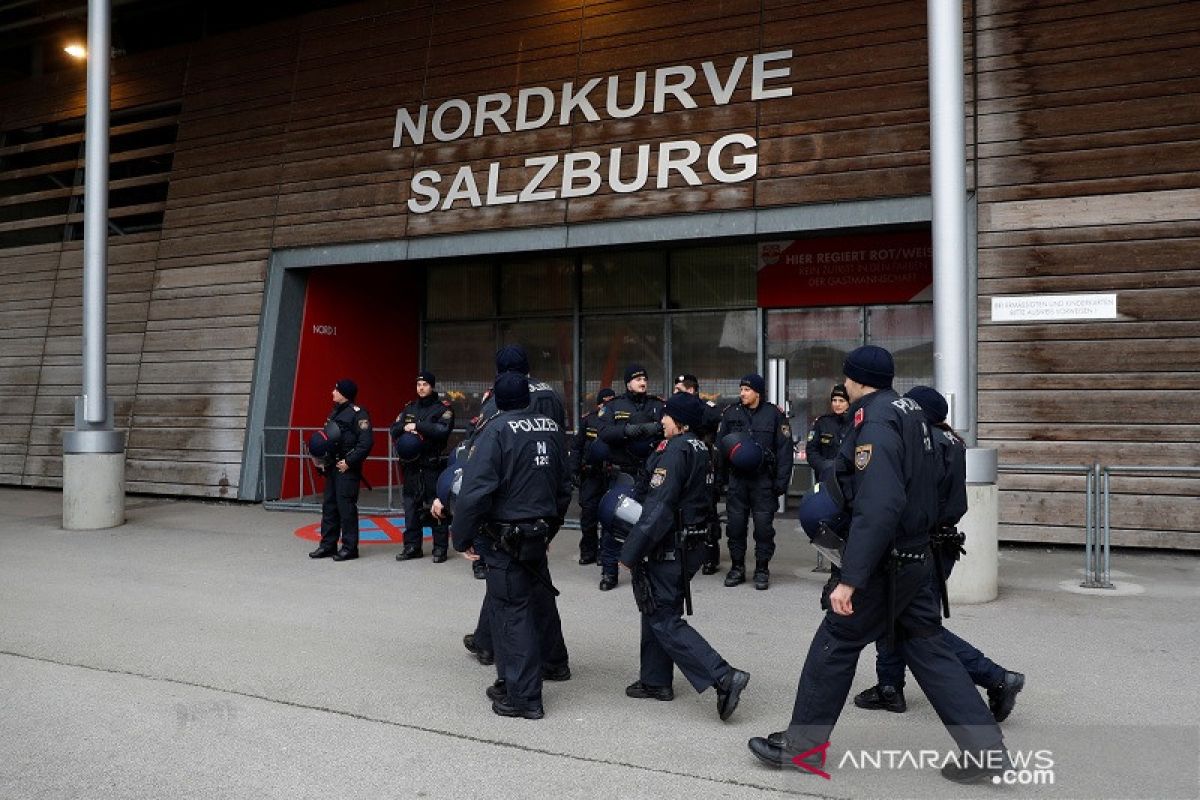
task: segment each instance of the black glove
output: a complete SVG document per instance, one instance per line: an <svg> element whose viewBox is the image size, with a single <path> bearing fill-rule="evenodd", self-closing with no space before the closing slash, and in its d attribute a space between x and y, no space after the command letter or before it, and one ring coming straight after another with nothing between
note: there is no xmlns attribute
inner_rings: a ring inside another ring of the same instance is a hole
<svg viewBox="0 0 1200 800"><path fill-rule="evenodd" d="M788 488L786 484L780 485L775 485L774 489L774 493L777 497L785 494Z"/></svg>
<svg viewBox="0 0 1200 800"><path fill-rule="evenodd" d="M625 430L626 437L631 439L646 438L660 436L664 434L662 422L651 422L627 424Z"/></svg>

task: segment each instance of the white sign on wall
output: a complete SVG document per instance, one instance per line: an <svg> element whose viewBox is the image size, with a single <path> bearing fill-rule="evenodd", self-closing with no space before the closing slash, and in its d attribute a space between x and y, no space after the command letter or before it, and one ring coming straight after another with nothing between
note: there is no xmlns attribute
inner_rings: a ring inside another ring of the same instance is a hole
<svg viewBox="0 0 1200 800"><path fill-rule="evenodd" d="M1034 295L994 297L992 303L991 322L1065 321L1078 320L1117 319L1117 295L1113 293L1089 293L1083 294Z"/></svg>

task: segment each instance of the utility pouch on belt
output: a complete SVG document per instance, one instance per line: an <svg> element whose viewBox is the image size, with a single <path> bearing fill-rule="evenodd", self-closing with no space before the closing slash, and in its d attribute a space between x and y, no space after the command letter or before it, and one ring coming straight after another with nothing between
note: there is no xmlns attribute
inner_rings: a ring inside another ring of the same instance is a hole
<svg viewBox="0 0 1200 800"><path fill-rule="evenodd" d="M639 563L631 566L631 582L632 592L639 612L645 615L652 615L658 609L651 591L650 581L643 563Z"/></svg>
<svg viewBox="0 0 1200 800"><path fill-rule="evenodd" d="M489 526L491 534L499 549L518 561L534 561L544 556L546 552L551 532L550 526L544 520L528 523L500 523Z"/></svg>
<svg viewBox="0 0 1200 800"><path fill-rule="evenodd" d="M943 556L953 561L957 561L960 557L966 553L964 545L966 537L964 532L960 532L954 525L944 525L938 527L931 536L931 544L936 548L940 548Z"/></svg>

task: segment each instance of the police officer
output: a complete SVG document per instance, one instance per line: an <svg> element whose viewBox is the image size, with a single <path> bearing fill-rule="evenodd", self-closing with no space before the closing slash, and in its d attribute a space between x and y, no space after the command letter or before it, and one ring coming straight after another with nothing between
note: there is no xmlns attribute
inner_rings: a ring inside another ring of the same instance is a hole
<svg viewBox="0 0 1200 800"><path fill-rule="evenodd" d="M874 345L854 349L843 362L853 424L838 454L835 470L841 494L849 504L850 520L838 586L829 595L830 608L813 639L800 679L791 722L787 730L749 740L750 751L768 766L790 766L795 756L812 765L824 763L823 749L847 699L861 649L891 632L904 638L907 661L948 731L965 753L958 763L948 762L941 771L946 778L962 783L989 781L1009 766L1001 731L971 683L970 677L942 640L938 603L930 582L929 533L937 518L937 458L928 426L918 404L893 392L894 362L889 352Z"/></svg>
<svg viewBox="0 0 1200 800"><path fill-rule="evenodd" d="M561 524L571 499L566 443L558 423L529 409L529 381L521 373L507 372L497 376L493 394L498 413L479 430L468 450L452 526L453 545L457 551L478 555L487 564L487 590L492 606L492 628L499 679L487 692L496 715L540 720L544 715L542 699L542 663L557 662L566 669L567 655L546 558L547 546Z"/></svg>
<svg viewBox="0 0 1200 800"><path fill-rule="evenodd" d="M526 376L529 380L530 393L529 408L552 419L565 431L565 410L560 397L549 384L529 378L529 358L523 347L516 344L509 344L498 350L494 358L497 376L510 371ZM497 411L491 388L484 393L479 413L468 422L466 437L459 447L465 453L475 434ZM483 561L476 560L473 564L473 574L476 579L484 579L486 573ZM434 516L441 515L441 503L434 501ZM484 640L480 645L487 645ZM486 639L486 633L481 638Z"/></svg>
<svg viewBox="0 0 1200 800"><path fill-rule="evenodd" d="M732 715L751 675L729 665L696 630L683 619L685 582L690 581L704 558L702 543L708 534L712 479L711 462L707 445L692 431L703 424L705 406L698 397L680 391L667 400L662 418L665 438L649 458L643 480L635 492L643 504L642 514L621 549L620 564L634 570L635 591L641 613L640 678L626 688L627 697L672 701L675 665L698 693L715 687L719 719L726 720Z"/></svg>
<svg viewBox="0 0 1200 800"><path fill-rule="evenodd" d="M565 410L559 396L548 384L530 379L528 357L524 348L516 344L509 344L498 350L495 357L497 377L510 372L526 377L529 389L527 409L550 418L558 425L560 430L565 431ZM492 603L489 595L485 592L475 630L463 637L463 646L482 664L490 666L494 661L492 614ZM475 438L498 413L493 390L489 389L484 395L480 412L470 423L467 436L459 447L459 452L467 454ZM546 666L546 676L553 680L569 680L569 671L549 662ZM476 557L471 564L475 579L485 580L487 574L485 560ZM434 514L441 515L440 503L434 503Z"/></svg>
<svg viewBox="0 0 1200 800"><path fill-rule="evenodd" d="M581 419L571 451L571 473L579 491L581 533L578 564L583 565L596 564L599 542L597 509L601 498L607 489L609 466L604 452L607 448L602 442L597 447L599 425L598 414L604 404L615 397L615 392L606 386L597 392L595 409Z"/></svg>
<svg viewBox="0 0 1200 800"><path fill-rule="evenodd" d="M644 471L646 460L664 433L661 420L664 404L662 399L647 392L648 382L646 370L639 364L633 363L626 368L624 375L626 390L598 411L599 428L598 435L609 447L611 462L614 468L633 477L636 483ZM618 585L618 565L620 546L608 531L601 531L600 556L602 576L598 589L605 592L614 588Z"/></svg>
<svg viewBox="0 0 1200 800"><path fill-rule="evenodd" d="M710 533L704 545L704 557L701 571L705 576L714 574L719 570L721 527L717 507L719 496L719 490L714 480L711 493L712 501L710 511ZM717 433L721 419L721 410L710 400L703 400L703 422L694 429L694 433L708 446L713 463L714 475L718 464L719 454L715 446ZM676 378L674 389L676 393L685 392L699 397L699 384L695 375L684 373Z"/></svg>
<svg viewBox="0 0 1200 800"><path fill-rule="evenodd" d="M940 596L945 590L944 584L961 554L964 537L955 528L967 509L965 444L946 422L948 405L944 397L932 387L916 386L903 396L918 402L932 430L933 443L938 456L938 522L932 533L935 589ZM1002 722L1012 711L1018 694L1024 687L1025 679L1023 674L1007 670L991 661L978 649L943 626L942 638L962 664L976 685L986 690L990 709L997 722ZM903 641L888 649L886 638L877 642L876 668L878 684L856 695L853 702L860 708L903 713L907 708L903 691L905 670ZM948 610L948 598L944 607Z"/></svg>
<svg viewBox="0 0 1200 800"><path fill-rule="evenodd" d="M326 423L326 430L332 433L329 450L323 458L313 460L326 481L323 495L320 545L308 555L312 558L330 557L339 562L358 558L359 529L357 501L359 496L363 465L370 452L373 442L373 431L367 411L354 404L358 389L354 380L345 378L336 382L332 395L333 407ZM337 548L340 533L341 547Z"/></svg>
<svg viewBox="0 0 1200 800"><path fill-rule="evenodd" d="M819 416L808 433L806 448L806 459L814 474L813 481L815 485L825 478L827 472L831 470L842 439L849 425L849 417L847 411L849 407L849 400L845 385L836 384L831 391L830 400L831 412Z"/></svg>
<svg viewBox="0 0 1200 800"><path fill-rule="evenodd" d="M404 561L423 557L423 527L427 520L431 525L433 536L432 561L437 564L447 560L448 530L446 523L432 516L428 511L436 497L436 479L447 460L442 455L454 426L454 414L449 401L440 399L436 388L436 377L431 371L425 370L418 373L416 381L417 398L405 406L389 430L401 459L405 524L402 551L396 555L396 560Z"/></svg>
<svg viewBox="0 0 1200 800"><path fill-rule="evenodd" d="M723 444L731 434L749 434L765 453L759 467L749 471L724 464L721 482L728 485L726 504L727 519L726 528L731 565L724 582L728 588L746 582L745 561L750 516L753 516L756 565L754 575L755 589L766 590L769 586L769 562L775 550L773 519L778 505L778 498L786 492L791 477L793 444L788 419L780 409L764 400L765 382L761 375L749 374L740 381L740 402L724 409L717 439Z"/></svg>

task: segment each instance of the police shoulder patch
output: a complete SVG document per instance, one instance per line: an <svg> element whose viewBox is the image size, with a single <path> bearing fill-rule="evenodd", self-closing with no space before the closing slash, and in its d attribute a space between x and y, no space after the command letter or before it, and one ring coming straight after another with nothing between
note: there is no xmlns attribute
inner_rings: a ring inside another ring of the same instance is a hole
<svg viewBox="0 0 1200 800"><path fill-rule="evenodd" d="M663 452L666 448L668 444L668 440L664 439L657 445L656 452Z"/></svg>
<svg viewBox="0 0 1200 800"><path fill-rule="evenodd" d="M783 423L780 429L783 436L787 437L791 437L791 429L789 423Z"/></svg>
<svg viewBox="0 0 1200 800"><path fill-rule="evenodd" d="M811 442L814 438L816 434L816 430L812 430L808 433L807 440Z"/></svg>
<svg viewBox="0 0 1200 800"><path fill-rule="evenodd" d="M667 475L667 470L664 468L656 468L652 476L651 476L649 484L651 488L658 488L663 484Z"/></svg>
<svg viewBox="0 0 1200 800"><path fill-rule="evenodd" d="M598 412L598 416L605 416L606 410L608 410L604 407L602 407Z"/></svg>
<svg viewBox="0 0 1200 800"><path fill-rule="evenodd" d="M871 460L873 449L873 445L869 444L865 444L856 446L854 454L854 463L856 468L861 471L866 469Z"/></svg>
<svg viewBox="0 0 1200 800"><path fill-rule="evenodd" d="M363 419L359 420L359 428L362 430L366 430L370 425L369 419Z"/></svg>
<svg viewBox="0 0 1200 800"><path fill-rule="evenodd" d="M857 427L861 426L865 418L865 409L860 407L855 413L854 418L854 426Z"/></svg>
<svg viewBox="0 0 1200 800"><path fill-rule="evenodd" d="M451 419L453 415L452 412L448 409L441 415L443 419L447 420Z"/></svg>

